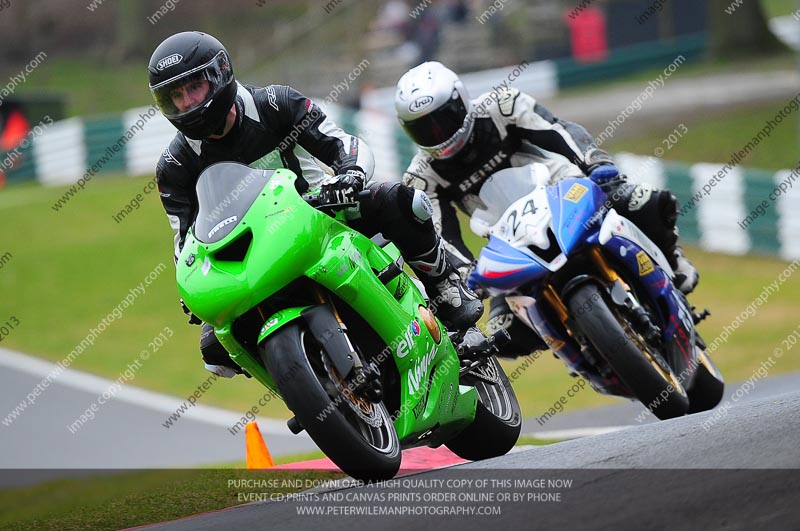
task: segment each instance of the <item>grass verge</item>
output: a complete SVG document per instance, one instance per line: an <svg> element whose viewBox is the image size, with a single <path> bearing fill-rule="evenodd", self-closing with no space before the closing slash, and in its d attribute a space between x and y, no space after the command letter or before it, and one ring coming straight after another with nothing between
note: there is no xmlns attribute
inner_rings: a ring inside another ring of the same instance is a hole
<svg viewBox="0 0 800 531"><path fill-rule="evenodd" d="M239 505L253 499L246 495L253 493L265 497L291 494L330 479L342 477L341 473L310 471L252 471L231 468L227 469L162 470L116 473L76 479L62 479L35 486L17 489L0 490L0 529L19 531L56 529L60 531L113 530L176 519L200 513Z"/></svg>
<svg viewBox="0 0 800 531"><path fill-rule="evenodd" d="M766 104L732 109L711 119L707 117L682 120L688 132L678 139L664 156L669 159L690 162L727 162L760 132L769 119L774 121L776 114L787 105L787 100L779 100ZM773 170L795 168L798 164L798 122L800 118L800 111L795 111L774 128L771 134L762 141L740 162L743 166ZM652 154L655 148L664 146L664 140L677 126L671 123L665 127L654 129L634 137L611 140L607 147L612 152L627 151L642 154Z"/></svg>

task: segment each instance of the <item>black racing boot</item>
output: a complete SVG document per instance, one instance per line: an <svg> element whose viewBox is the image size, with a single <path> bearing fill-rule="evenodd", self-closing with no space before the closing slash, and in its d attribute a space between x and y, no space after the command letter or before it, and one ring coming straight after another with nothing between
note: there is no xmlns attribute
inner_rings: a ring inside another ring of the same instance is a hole
<svg viewBox="0 0 800 531"><path fill-rule="evenodd" d="M465 285L458 272L449 262L440 239L432 250L418 257L408 260L408 264L415 272L425 287L430 301L431 310L438 316L447 327L456 330L464 330L475 324L483 314L484 308L483 304L476 294Z"/></svg>

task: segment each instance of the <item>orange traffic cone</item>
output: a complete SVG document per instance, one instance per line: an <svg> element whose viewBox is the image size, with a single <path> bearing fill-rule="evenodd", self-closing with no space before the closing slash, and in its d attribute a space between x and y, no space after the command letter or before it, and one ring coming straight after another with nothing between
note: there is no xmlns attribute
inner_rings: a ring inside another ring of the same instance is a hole
<svg viewBox="0 0 800 531"><path fill-rule="evenodd" d="M246 444L246 469L262 469L274 467L275 464L270 454L256 422L253 421L246 424L245 428Z"/></svg>

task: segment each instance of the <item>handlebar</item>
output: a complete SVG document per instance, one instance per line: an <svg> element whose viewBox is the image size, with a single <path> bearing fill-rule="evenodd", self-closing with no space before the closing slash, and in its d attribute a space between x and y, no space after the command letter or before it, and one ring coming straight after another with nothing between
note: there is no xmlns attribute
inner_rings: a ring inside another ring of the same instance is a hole
<svg viewBox="0 0 800 531"><path fill-rule="evenodd" d="M614 188L619 185L627 182L625 178L620 175L620 176L598 186L606 193Z"/></svg>

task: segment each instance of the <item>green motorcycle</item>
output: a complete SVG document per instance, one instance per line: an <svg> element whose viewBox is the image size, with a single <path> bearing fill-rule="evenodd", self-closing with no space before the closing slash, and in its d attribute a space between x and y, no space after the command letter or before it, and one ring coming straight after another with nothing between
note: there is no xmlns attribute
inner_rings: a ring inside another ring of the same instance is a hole
<svg viewBox="0 0 800 531"><path fill-rule="evenodd" d="M191 312L213 326L220 342L244 371L281 396L295 416L287 423L294 434L304 430L340 469L359 480L391 479L399 469L402 449L425 445L435 447L444 444L463 459L478 460L506 454L517 441L521 427L519 404L507 378L494 356L501 337L486 337L474 328L462 334L448 332L434 316L416 282L404 272L399 251L391 242L382 246L347 226L344 211L356 203L314 208L315 196L301 196L295 189L296 175L287 169L261 170L234 163L218 163L204 170L197 184L199 207L195 223L189 231L177 265L178 290Z"/></svg>

